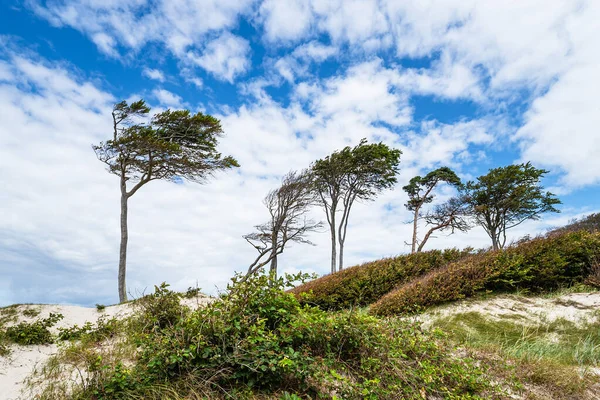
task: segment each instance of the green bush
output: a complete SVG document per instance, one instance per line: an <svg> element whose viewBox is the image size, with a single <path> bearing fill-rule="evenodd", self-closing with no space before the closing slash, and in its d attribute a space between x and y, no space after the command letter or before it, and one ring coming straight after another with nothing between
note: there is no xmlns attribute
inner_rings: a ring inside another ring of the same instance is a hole
<svg viewBox="0 0 600 400"><path fill-rule="evenodd" d="M418 311L428 307L470 296L481 290L500 291L504 292L519 290L525 290L538 293L570 286L583 282L592 273L595 262L600 255L600 233L592 233L582 231L541 237L514 245L502 251L489 252L471 256L455 262L399 287L382 298L371 306L370 312L376 315L391 315Z"/></svg>
<svg viewBox="0 0 600 400"><path fill-rule="evenodd" d="M358 306L366 306L378 300L397 286L427 273L446 264L460 259L470 254L470 249L464 250L450 249L442 251L436 250L384 259L345 269L337 273L325 276L294 288L291 292L297 295L304 293L312 293L306 300L301 300L328 310L336 310Z"/></svg>
<svg viewBox="0 0 600 400"><path fill-rule="evenodd" d="M56 324L60 320L64 317L60 314L50 313L49 317L44 319L39 319L31 323L22 322L16 325L7 328L5 334L8 339L15 343L24 345L39 344L48 344L53 343L54 339L51 333L48 329Z"/></svg>
<svg viewBox="0 0 600 400"><path fill-rule="evenodd" d="M138 330L130 336L137 345L137 358L127 367L119 361L113 364L95 361L86 383L77 398L115 399L130 398L192 398L192 393L203 393L199 398L264 398L277 394L287 399L306 398L371 399L414 398L494 398L495 391L482 372L471 360L457 358L441 337L422 332L418 326L407 321L382 320L359 311L328 312L299 302L293 294L283 292L297 276L272 282L264 275L241 282L237 280L219 300L194 311L185 309L180 317L169 324L155 325L152 331ZM152 301L159 303L162 297L171 298L171 292L159 290Z"/></svg>

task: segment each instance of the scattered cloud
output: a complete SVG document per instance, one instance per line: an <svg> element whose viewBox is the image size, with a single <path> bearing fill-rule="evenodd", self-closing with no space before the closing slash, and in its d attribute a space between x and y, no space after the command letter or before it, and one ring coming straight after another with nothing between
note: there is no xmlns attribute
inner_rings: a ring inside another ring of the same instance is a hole
<svg viewBox="0 0 600 400"><path fill-rule="evenodd" d="M182 99L180 96L173 93L167 90L163 89L153 89L152 94L157 100L161 106L177 108L182 106Z"/></svg>
<svg viewBox="0 0 600 400"><path fill-rule="evenodd" d="M143 75L148 78L154 80L161 82L165 82L165 77L162 71L161 71L157 69L145 68L142 72Z"/></svg>
<svg viewBox="0 0 600 400"><path fill-rule="evenodd" d="M188 57L196 64L200 66L213 75L218 79L228 81L232 84L235 77L244 74L250 67L249 52L250 54L250 46L247 40L229 33L228 32L209 42L204 49L202 55L200 56L193 52L188 52Z"/></svg>

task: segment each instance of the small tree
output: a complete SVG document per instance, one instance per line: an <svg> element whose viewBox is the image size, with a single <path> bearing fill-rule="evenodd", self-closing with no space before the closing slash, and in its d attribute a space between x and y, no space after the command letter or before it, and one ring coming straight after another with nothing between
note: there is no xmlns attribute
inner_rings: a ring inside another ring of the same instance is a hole
<svg viewBox="0 0 600 400"><path fill-rule="evenodd" d="M312 177L306 170L300 173L293 171L284 176L281 187L275 190L270 191L263 201L269 212L270 218L267 223L255 226L256 232L244 236L245 240L253 246L259 253L257 257L249 267L246 276L250 276L266 265L270 263L270 271L272 279L277 277L278 255L282 253L288 242L294 242L314 245L306 237L308 233L316 231L322 227L322 223L311 220L306 217L311 206L315 204L315 194L312 187Z"/></svg>
<svg viewBox="0 0 600 400"><path fill-rule="evenodd" d="M118 287L120 303L127 301L126 282L126 263L128 236L127 218L128 214L128 200L143 186L153 180L167 180L176 182L183 178L193 182L202 183L216 171L239 166L236 160L231 157L223 157L216 151L217 139L223 134L219 120L211 116L200 113L192 114L188 110L166 111L154 115L151 120L147 120L150 109L142 99L129 105L124 101L116 104L112 110L113 126L113 138L93 147L97 157L108 166L108 171L120 177L121 207L121 236L119 258ZM129 182L134 185L128 187Z"/></svg>
<svg viewBox="0 0 600 400"><path fill-rule="evenodd" d="M464 232L468 231L471 227L469 221L470 211L464 197L453 197L443 204L435 206L433 210L429 211L424 218L428 226L430 227L417 248L417 252L421 252L431 235L437 231L443 232L448 230L452 235L456 230Z"/></svg>
<svg viewBox="0 0 600 400"><path fill-rule="evenodd" d="M466 187L466 197L476 221L481 225L492 240L493 249L496 250L504 247L506 243L506 231L528 220L538 220L541 214L548 212L561 212L553 206L562 203L555 195L549 192L544 192L540 182L542 177L547 174L547 170L534 168L529 162L524 164L513 165L491 169L488 174L478 177L477 181L468 183Z"/></svg>
<svg viewBox="0 0 600 400"><path fill-rule="evenodd" d="M325 211L331 235L331 273L343 269L343 255L350 212L355 200L367 201L372 200L382 191L392 187L396 182L396 176L400 160L401 150L393 149L382 143L368 144L364 138L356 147L347 147L313 163L311 168L315 178L315 187L318 194L318 199ZM337 245L339 244L339 263L336 268ZM338 210L342 212L339 223L335 222Z"/></svg>
<svg viewBox="0 0 600 400"><path fill-rule="evenodd" d="M431 203L435 197L433 192L438 184L444 182L458 188L462 186L460 178L456 175L454 171L447 167L442 167L428 173L425 177L417 176L413 177L403 189L408 195L409 199L405 206L409 211L413 212L413 232L411 246L411 253L417 252L418 232L418 222L421 217L421 210L423 205Z"/></svg>

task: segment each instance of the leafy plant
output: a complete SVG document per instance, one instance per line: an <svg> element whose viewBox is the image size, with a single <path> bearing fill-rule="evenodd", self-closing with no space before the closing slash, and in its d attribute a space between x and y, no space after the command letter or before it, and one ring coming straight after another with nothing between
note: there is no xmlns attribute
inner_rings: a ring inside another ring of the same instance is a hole
<svg viewBox="0 0 600 400"><path fill-rule="evenodd" d="M106 308L106 306L101 304L96 304L96 308L98 312L103 312Z"/></svg>
<svg viewBox="0 0 600 400"><path fill-rule="evenodd" d="M50 313L49 317L44 319L39 319L32 323L21 322L17 325L11 326L6 329L6 337L15 343L24 345L39 344L49 344L55 342L51 332L47 329L53 326L64 317L62 314L54 313Z"/></svg>
<svg viewBox="0 0 600 400"><path fill-rule="evenodd" d="M300 303L295 296L283 291L303 276L298 275L274 279L271 275L250 276L245 282L238 276L219 300L196 310L180 309L182 315L166 324L155 323L149 331L145 325L132 321L128 338L137 344L137 358L126 367L121 361L93 360L86 383L78 393L78 398L119 399L134 395L140 398L183 398L194 393L202 393L202 398L274 398L292 399L309 398L368 399L437 397L454 398L494 398L496 391L479 368L470 359L456 359L442 337L422 332L419 326L407 321L379 319L361 312L351 311L333 313ZM164 316L156 304L173 304L174 294L162 285L155 288L157 293L146 299L144 321L159 321Z"/></svg>
<svg viewBox="0 0 600 400"><path fill-rule="evenodd" d="M33 317L31 318L38 316L40 313L40 311L36 309L32 309L28 308L29 309L23 310L22 314L25 316L29 317Z"/></svg>

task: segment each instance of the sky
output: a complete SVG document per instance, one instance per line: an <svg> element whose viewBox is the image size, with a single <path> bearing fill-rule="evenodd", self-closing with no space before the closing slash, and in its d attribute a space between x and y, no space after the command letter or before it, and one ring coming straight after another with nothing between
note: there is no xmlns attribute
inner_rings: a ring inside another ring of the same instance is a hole
<svg viewBox="0 0 600 400"><path fill-rule="evenodd" d="M163 280L179 291L195 285L211 295L223 290L234 273L246 270L256 252L242 237L269 216L261 200L286 172L307 167L313 161L364 138L402 149L398 184L371 202L357 205L350 217L344 260L349 265L408 252L411 230L403 187L411 177L445 165L454 169L465 182L486 173L490 168L528 161L549 171L542 184L562 199L561 214L552 214L509 231L511 240L561 225L576 217L600 210L600 103L599 0L286 0L25 0L0 3L0 306L20 302L92 305L116 303L119 232L119 182L96 158L91 145L111 137L111 108L117 101L145 99L155 112L184 108L213 115L221 120L225 136L220 140L219 150L238 159L241 168L221 173L205 185L152 181L130 199L127 284L132 296L148 293ZM281 272L329 272L329 237L325 231L310 236L316 246L294 245L286 249L279 262ZM465 234L438 235L426 247L486 247L491 241L478 226ZM452 195L450 188L440 187L438 202ZM322 209L311 212L315 219L326 220Z"/></svg>

